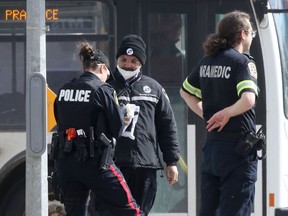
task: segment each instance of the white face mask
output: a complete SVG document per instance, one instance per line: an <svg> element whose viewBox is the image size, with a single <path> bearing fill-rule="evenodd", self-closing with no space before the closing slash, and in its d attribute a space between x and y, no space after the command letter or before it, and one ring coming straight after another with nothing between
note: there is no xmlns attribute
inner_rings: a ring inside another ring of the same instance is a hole
<svg viewBox="0 0 288 216"><path fill-rule="evenodd" d="M133 71L127 71L119 67L119 65L117 65L117 68L120 73L124 78L126 80L131 78L138 74L140 72L140 68L142 67L140 67Z"/></svg>

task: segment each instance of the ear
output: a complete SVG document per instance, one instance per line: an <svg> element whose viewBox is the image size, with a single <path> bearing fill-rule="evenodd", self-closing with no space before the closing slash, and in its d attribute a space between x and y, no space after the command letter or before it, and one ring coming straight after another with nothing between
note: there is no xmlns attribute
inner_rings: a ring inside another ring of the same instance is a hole
<svg viewBox="0 0 288 216"><path fill-rule="evenodd" d="M241 30L240 37L242 40L245 40L247 36L245 31L243 30Z"/></svg>
<svg viewBox="0 0 288 216"><path fill-rule="evenodd" d="M99 70L101 75L102 73L103 75L103 66L105 65L101 64Z"/></svg>

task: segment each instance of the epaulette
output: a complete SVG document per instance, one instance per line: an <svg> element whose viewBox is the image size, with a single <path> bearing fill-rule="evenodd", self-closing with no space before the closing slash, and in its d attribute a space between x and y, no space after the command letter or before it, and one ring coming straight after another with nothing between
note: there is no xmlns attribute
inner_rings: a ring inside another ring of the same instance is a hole
<svg viewBox="0 0 288 216"><path fill-rule="evenodd" d="M256 62L254 58L255 57L253 57L250 55L246 53L242 53L249 58L249 59L254 61L255 62Z"/></svg>
<svg viewBox="0 0 288 216"><path fill-rule="evenodd" d="M75 82L78 78L79 77L76 77L72 78L69 82L68 80L68 84L70 82Z"/></svg>

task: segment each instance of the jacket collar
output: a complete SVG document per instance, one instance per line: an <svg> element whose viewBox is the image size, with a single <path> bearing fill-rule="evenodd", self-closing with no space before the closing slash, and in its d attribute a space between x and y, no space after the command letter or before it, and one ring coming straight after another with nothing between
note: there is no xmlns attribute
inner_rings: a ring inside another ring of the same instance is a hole
<svg viewBox="0 0 288 216"><path fill-rule="evenodd" d="M80 77L86 77L91 78L95 78L100 80L100 78L94 73L88 71L84 71L81 75Z"/></svg>
<svg viewBox="0 0 288 216"><path fill-rule="evenodd" d="M120 82L125 86L129 86L130 85L134 82L139 80L142 76L142 70L140 70L140 72L136 75L127 80L125 80L116 67L114 72L115 80L116 80Z"/></svg>

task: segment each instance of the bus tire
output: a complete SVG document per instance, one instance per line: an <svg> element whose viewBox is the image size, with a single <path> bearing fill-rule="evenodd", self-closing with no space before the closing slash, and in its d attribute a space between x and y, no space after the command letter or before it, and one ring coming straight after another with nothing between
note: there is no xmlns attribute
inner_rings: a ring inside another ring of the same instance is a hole
<svg viewBox="0 0 288 216"><path fill-rule="evenodd" d="M2 213L1 211L1 216L25 216L25 180L26 179L22 178L10 188L6 196L5 196L2 204L1 207Z"/></svg>

